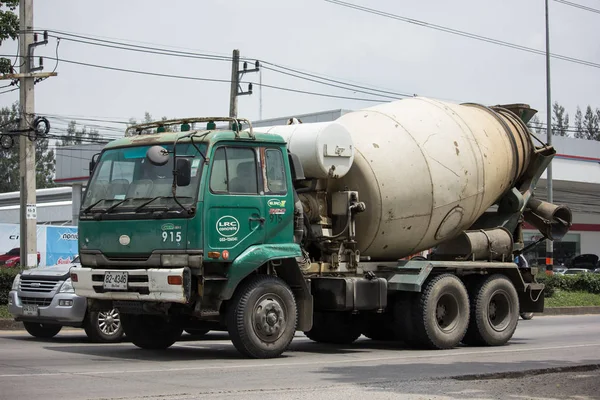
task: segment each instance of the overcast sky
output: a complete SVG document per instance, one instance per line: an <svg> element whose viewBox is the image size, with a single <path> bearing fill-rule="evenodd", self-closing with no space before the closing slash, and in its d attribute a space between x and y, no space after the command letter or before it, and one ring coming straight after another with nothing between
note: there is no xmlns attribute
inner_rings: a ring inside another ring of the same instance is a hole
<svg viewBox="0 0 600 400"><path fill-rule="evenodd" d="M307 72L390 91L414 94L455 101L481 102L487 105L517 102L527 103L540 111L540 117L545 118L545 57L462 37L316 0L195 1L119 0L90 1L72 0L34 0L34 24L37 29L50 29L141 44L230 56L234 48L239 49L243 57L257 58ZM36 113L69 116L85 116L127 120L131 117L141 119L146 110L156 117L173 117L228 115L229 84L147 76L99 69L59 62L57 69L58 75L36 85ZM541 50L545 50L544 0L456 0L452 1L428 0L346 0L352 3ZM105 48L61 40L58 58L94 64L168 74L229 80L231 62L171 57ZM551 52L600 64L599 15L550 0ZM572 119L577 105L600 107L600 69L558 60L552 60L552 98L565 106ZM263 118L267 118L342 108L356 110L376 103L320 97L265 88L262 93ZM315 92L362 98L376 97L297 79L264 69L261 77L264 84ZM259 89L255 86L254 95L239 98L239 117L259 119ZM51 38L49 45L36 49L36 55L55 57L56 39ZM7 106L19 98L17 91L0 95L0 106ZM15 54L16 42L4 42L1 54ZM599 0L571 0L580 4L600 9ZM45 60L45 72L54 69L54 60ZM258 81L258 74L248 74L247 80Z"/></svg>

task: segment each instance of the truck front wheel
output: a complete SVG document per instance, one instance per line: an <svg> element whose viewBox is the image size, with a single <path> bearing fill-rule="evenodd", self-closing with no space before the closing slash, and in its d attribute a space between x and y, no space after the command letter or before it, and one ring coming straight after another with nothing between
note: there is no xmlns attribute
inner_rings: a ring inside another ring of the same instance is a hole
<svg viewBox="0 0 600 400"><path fill-rule="evenodd" d="M503 275L495 274L482 281L472 289L471 302L471 319L463 343L470 345L483 345L496 346L505 344L513 335L519 319L519 304L517 292L512 283Z"/></svg>
<svg viewBox="0 0 600 400"><path fill-rule="evenodd" d="M183 331L182 328L170 323L166 318L156 315L141 315L121 314L121 322L126 335L134 345L143 349L166 349L175 343L180 337Z"/></svg>
<svg viewBox="0 0 600 400"><path fill-rule="evenodd" d="M460 279L450 274L442 274L429 281L418 297L415 311L414 326L416 338L421 346L434 349L449 349L457 346L463 338L469 323L469 303L467 291Z"/></svg>
<svg viewBox="0 0 600 400"><path fill-rule="evenodd" d="M40 338L48 339L53 337L57 335L60 331L62 329L62 325L42 323L28 322L23 322L23 324L28 333L35 337Z"/></svg>
<svg viewBox="0 0 600 400"><path fill-rule="evenodd" d="M279 278L268 275L255 275L239 287L228 308L227 317L227 326L232 341L237 350L246 356L254 358L271 358L279 356L287 349L295 334L297 318L297 308L294 296L287 284Z"/></svg>

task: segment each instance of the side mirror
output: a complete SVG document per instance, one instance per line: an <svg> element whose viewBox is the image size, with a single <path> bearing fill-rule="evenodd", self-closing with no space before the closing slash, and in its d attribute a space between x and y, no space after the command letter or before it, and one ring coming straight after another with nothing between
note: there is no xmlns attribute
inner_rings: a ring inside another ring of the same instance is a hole
<svg viewBox="0 0 600 400"><path fill-rule="evenodd" d="M97 158L99 157L100 153L97 153L93 155L91 160L89 163L89 175L91 176L97 164Z"/></svg>
<svg viewBox="0 0 600 400"><path fill-rule="evenodd" d="M292 179L294 182L306 179L305 177L303 168L299 158L296 154L289 152L288 151L288 155L291 169Z"/></svg>
<svg viewBox="0 0 600 400"><path fill-rule="evenodd" d="M189 159L183 158L177 158L176 163L176 167L177 175L176 180L177 186L181 187L188 186L191 181L191 163Z"/></svg>
<svg viewBox="0 0 600 400"><path fill-rule="evenodd" d="M161 146L155 145L148 149L146 156L152 165L157 166L162 166L168 163L169 157L169 152Z"/></svg>

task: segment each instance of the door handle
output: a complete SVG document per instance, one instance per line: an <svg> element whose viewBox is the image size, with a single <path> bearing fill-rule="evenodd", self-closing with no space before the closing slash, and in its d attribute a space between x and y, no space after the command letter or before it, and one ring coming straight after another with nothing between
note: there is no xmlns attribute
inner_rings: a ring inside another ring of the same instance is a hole
<svg viewBox="0 0 600 400"><path fill-rule="evenodd" d="M261 223L262 225L266 221L264 217L251 217L250 216L249 221L257 221Z"/></svg>

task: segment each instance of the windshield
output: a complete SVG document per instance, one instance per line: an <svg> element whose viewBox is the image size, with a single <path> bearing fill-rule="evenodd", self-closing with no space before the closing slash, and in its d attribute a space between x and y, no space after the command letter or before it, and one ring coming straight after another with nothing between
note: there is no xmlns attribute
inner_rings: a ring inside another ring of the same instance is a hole
<svg viewBox="0 0 600 400"><path fill-rule="evenodd" d="M150 146L139 146L123 148L111 149L104 152L94 170L94 175L86 191L82 207L83 211L93 212L110 209L112 213L136 208L151 199L158 198L142 208L147 211L158 208L167 209L180 208L172 194L173 172L173 156L170 157L168 163L162 166L156 166L150 163L146 157L146 153ZM177 199L183 206L190 206L196 202L203 158L191 143L177 144L177 157L184 157L191 160L191 184L184 187L177 187ZM204 153L206 144L198 144L199 149ZM169 151L173 151L173 145L163 145Z"/></svg>

